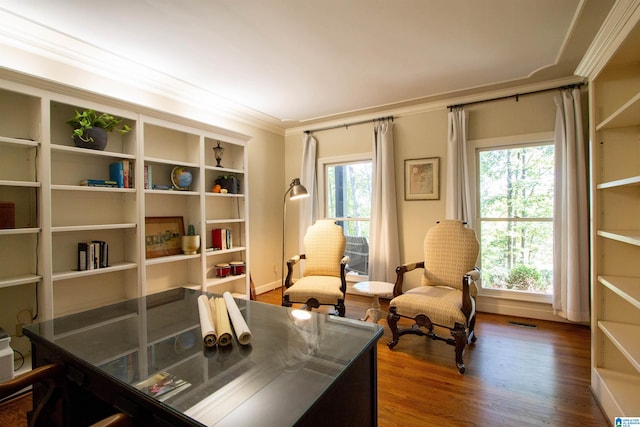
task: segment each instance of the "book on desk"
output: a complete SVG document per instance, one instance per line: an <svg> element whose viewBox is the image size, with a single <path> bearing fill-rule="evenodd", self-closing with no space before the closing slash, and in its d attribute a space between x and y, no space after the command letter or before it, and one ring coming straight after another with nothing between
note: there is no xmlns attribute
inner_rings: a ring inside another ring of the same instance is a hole
<svg viewBox="0 0 640 427"><path fill-rule="evenodd" d="M157 399L160 401L164 401L188 388L192 385L184 380L179 378L174 375L164 371L156 374L136 384L136 388Z"/></svg>

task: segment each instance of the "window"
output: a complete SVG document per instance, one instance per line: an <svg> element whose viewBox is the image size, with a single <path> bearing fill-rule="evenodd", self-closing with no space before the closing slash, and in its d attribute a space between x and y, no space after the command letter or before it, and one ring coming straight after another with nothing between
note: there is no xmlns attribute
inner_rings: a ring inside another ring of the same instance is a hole
<svg viewBox="0 0 640 427"><path fill-rule="evenodd" d="M480 263L482 270L482 290L487 292L508 293L513 298L549 300L552 293L553 263L553 208L554 186L554 146L550 136L542 140L530 137L523 140L484 141L474 143L477 197L477 230L480 243Z"/></svg>
<svg viewBox="0 0 640 427"><path fill-rule="evenodd" d="M357 156L353 157L344 157L319 160L320 181L321 185L320 192L321 198L320 209L325 218L334 219L338 225L342 226L347 242L345 254L350 258L347 271L351 273L365 276L368 274L369 230L371 210L372 175L372 162L370 156Z"/></svg>

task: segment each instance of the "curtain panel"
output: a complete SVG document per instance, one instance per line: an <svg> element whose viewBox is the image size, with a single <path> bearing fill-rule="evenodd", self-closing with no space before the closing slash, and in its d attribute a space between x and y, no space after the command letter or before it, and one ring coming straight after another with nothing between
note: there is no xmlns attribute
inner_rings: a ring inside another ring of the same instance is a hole
<svg viewBox="0 0 640 427"><path fill-rule="evenodd" d="M467 115L464 109L460 107L456 107L451 110L448 115L448 146L447 161L445 203L445 215L447 219L455 219L465 221L469 228L473 228L473 216L470 189L469 186L469 169L467 159L467 128L468 124Z"/></svg>
<svg viewBox="0 0 640 427"><path fill-rule="evenodd" d="M587 323L590 319L589 300L590 289L589 266L589 220L586 154L583 132L580 89L574 88L565 90L554 98L556 105L556 122L554 142L555 148L554 242L553 308L556 313L570 321Z"/></svg>
<svg viewBox="0 0 640 427"><path fill-rule="evenodd" d="M369 252L369 280L376 281L395 282L395 269L400 263L396 197L393 127L393 121L383 120L375 123L373 138L373 181Z"/></svg>
<svg viewBox="0 0 640 427"><path fill-rule="evenodd" d="M299 213L299 253L304 253L304 237L309 227L314 224L318 217L318 204L317 177L316 165L317 163L317 140L311 135L306 132L303 136L303 148L300 179L301 183L308 191L309 197L300 200Z"/></svg>

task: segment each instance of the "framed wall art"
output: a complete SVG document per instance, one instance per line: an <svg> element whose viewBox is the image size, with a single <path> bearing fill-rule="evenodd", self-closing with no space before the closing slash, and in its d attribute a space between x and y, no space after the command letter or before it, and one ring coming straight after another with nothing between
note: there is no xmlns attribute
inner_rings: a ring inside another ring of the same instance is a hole
<svg viewBox="0 0 640 427"><path fill-rule="evenodd" d="M183 217L145 217L145 251L147 259L171 255L177 255L182 253L181 245L182 237L184 234L184 224Z"/></svg>
<svg viewBox="0 0 640 427"><path fill-rule="evenodd" d="M405 200L439 200L439 157L431 157L433 158L411 159L404 160L405 176Z"/></svg>

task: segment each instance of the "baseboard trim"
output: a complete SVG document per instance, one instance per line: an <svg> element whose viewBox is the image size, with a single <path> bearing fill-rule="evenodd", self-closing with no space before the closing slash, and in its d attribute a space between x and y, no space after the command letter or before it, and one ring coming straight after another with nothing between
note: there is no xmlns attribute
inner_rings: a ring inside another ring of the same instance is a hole
<svg viewBox="0 0 640 427"><path fill-rule="evenodd" d="M504 315L550 321L569 323L567 320L555 314L550 304L546 303L540 303L490 297L477 296L476 301L476 311L481 312Z"/></svg>
<svg viewBox="0 0 640 427"><path fill-rule="evenodd" d="M572 323L553 313L551 305L547 303L540 303L499 298L478 296L476 302L476 310L480 312L518 317L559 322L568 323ZM280 281L274 281L269 283L256 287L256 294L262 294L280 288ZM364 295L354 290L350 282L347 288L347 294Z"/></svg>
<svg viewBox="0 0 640 427"><path fill-rule="evenodd" d="M255 289L257 295L262 294L268 292L270 292L281 287L280 281L278 280L279 281L275 281L256 287Z"/></svg>

